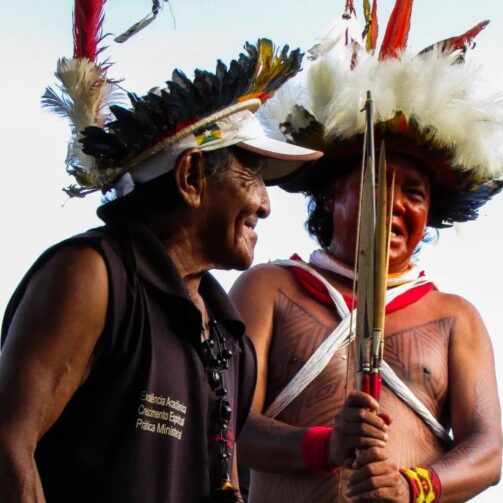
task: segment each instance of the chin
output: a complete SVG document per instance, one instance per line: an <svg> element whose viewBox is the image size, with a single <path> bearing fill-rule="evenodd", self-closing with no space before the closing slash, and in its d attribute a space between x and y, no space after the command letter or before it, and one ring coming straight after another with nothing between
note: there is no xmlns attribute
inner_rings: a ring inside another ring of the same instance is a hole
<svg viewBox="0 0 503 503"><path fill-rule="evenodd" d="M408 254L408 250L403 250L398 247L394 249L391 246L389 254L389 272L399 272L407 267L410 262L413 253Z"/></svg>
<svg viewBox="0 0 503 503"><path fill-rule="evenodd" d="M247 269L250 268L253 262L253 254L250 256L244 257L240 257L239 260L236 260L236 263L230 268L242 271Z"/></svg>
<svg viewBox="0 0 503 503"><path fill-rule="evenodd" d="M393 261L390 258L390 261L388 271L390 274L399 273L405 271L409 265L411 261L411 256L406 259Z"/></svg>
<svg viewBox="0 0 503 503"><path fill-rule="evenodd" d="M252 253L236 253L230 254L220 260L218 266L216 266L217 269L230 270L237 270L242 271L250 268L253 262L254 255L252 251Z"/></svg>
<svg viewBox="0 0 503 503"><path fill-rule="evenodd" d="M233 251L229 253L229 257L233 257L233 265L229 268L239 270L245 270L251 267L254 259L255 241L245 240L241 240L241 243L233 249Z"/></svg>

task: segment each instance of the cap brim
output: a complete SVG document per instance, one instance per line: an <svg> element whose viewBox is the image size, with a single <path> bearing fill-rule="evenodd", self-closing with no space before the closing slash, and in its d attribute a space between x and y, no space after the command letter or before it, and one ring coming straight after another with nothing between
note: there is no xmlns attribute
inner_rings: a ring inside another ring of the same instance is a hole
<svg viewBox="0 0 503 503"><path fill-rule="evenodd" d="M265 157L269 160L263 170L263 178L267 185L272 185L281 183L292 175L303 165L308 162L316 160L323 156L322 152L302 147L270 138L263 137L256 139L243 141L236 144L239 147Z"/></svg>

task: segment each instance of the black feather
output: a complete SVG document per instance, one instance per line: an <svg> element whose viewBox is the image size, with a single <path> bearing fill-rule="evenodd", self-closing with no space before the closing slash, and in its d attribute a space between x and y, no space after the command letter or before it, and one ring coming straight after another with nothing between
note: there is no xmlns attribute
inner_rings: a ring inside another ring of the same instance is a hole
<svg viewBox="0 0 503 503"><path fill-rule="evenodd" d="M259 55L257 47L264 41L259 41L257 46L247 43L238 59L231 61L228 67L219 59L214 73L196 68L192 81L180 70L173 71L171 79L160 93L149 93L142 97L129 93L132 109L116 106L109 107L115 119L107 124L103 128L87 128L82 135L83 148L86 153L97 158L100 165L108 167L118 165L140 153L154 144L160 138L175 133L180 126L199 120L235 103L252 88ZM302 56L298 50L288 54L289 50L285 45L280 54L284 67L270 82L266 82L263 91L267 93L275 90L286 80L299 70Z"/></svg>

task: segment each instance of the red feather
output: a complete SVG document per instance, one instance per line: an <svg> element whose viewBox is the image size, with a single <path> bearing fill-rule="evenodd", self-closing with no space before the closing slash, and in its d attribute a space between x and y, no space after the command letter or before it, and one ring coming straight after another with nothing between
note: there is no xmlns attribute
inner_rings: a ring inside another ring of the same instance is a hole
<svg viewBox="0 0 503 503"><path fill-rule="evenodd" d="M355 12L353 0L346 0L346 5L344 15L350 17L353 12Z"/></svg>
<svg viewBox="0 0 503 503"><path fill-rule="evenodd" d="M413 0L397 0L389 21L379 55L380 60L390 57L396 57L399 51L405 48L410 28L410 22Z"/></svg>
<svg viewBox="0 0 503 503"><path fill-rule="evenodd" d="M103 8L106 0L75 0L74 17L74 58L86 58L96 63L96 58L99 53L98 44L102 38L102 26L104 17Z"/></svg>
<svg viewBox="0 0 503 503"><path fill-rule="evenodd" d="M442 52L446 52L450 53L456 50L463 49L469 45L470 45L474 38L489 24L490 20L486 20L481 22L474 27L463 34L457 37L453 37L446 40L440 42L442 48Z"/></svg>

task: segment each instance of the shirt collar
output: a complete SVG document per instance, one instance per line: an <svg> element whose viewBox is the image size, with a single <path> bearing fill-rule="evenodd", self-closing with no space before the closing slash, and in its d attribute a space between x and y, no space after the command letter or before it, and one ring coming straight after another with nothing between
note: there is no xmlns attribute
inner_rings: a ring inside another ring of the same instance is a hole
<svg viewBox="0 0 503 503"><path fill-rule="evenodd" d="M125 232L129 239L135 264L134 265L139 276L159 290L166 294L177 298L190 309L195 309L199 312L191 300L184 283L175 265L154 233L146 226L138 220L129 220L125 223L119 224L121 232ZM242 336L245 331L245 326L226 293L210 272L205 272L202 276L199 289L201 295L208 306L215 320L221 323L235 335ZM117 227L118 223L114 222L113 226Z"/></svg>

